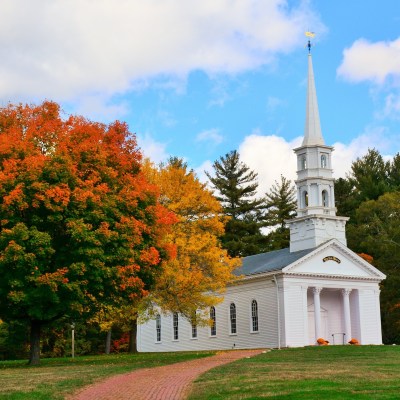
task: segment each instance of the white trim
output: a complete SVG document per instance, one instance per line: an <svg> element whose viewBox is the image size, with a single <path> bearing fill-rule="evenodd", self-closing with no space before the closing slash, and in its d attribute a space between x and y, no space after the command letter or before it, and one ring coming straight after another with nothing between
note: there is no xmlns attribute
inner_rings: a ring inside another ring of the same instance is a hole
<svg viewBox="0 0 400 400"><path fill-rule="evenodd" d="M217 337L217 325L216 310L215 306L211 306L210 309L210 320L212 319L211 316L211 309L214 309L214 320L215 330L215 334L212 334L212 324L209 328L209 337L212 338Z"/></svg>
<svg viewBox="0 0 400 400"><path fill-rule="evenodd" d="M196 336L193 336L193 325L194 324L190 323L190 339L198 339L198 326L196 323Z"/></svg>
<svg viewBox="0 0 400 400"><path fill-rule="evenodd" d="M175 311L172 315L172 341L176 342L179 341L179 314L176 312ZM175 318L175 314L177 317L177 326L176 324L177 332L177 338L175 338L175 326L174 322Z"/></svg>
<svg viewBox="0 0 400 400"><path fill-rule="evenodd" d="M158 312L156 315L155 322L155 339L155 343L162 343L162 327L161 316ZM157 319L159 318L160 336L160 340L158 340L158 336Z"/></svg>
<svg viewBox="0 0 400 400"><path fill-rule="evenodd" d="M249 306L250 312L249 316L250 316L249 322L250 320L250 330L249 332L253 334L254 333L258 333L260 332L259 307L259 303L256 298L251 298ZM253 330L253 314L252 305L255 300L257 307L257 325L258 329L257 331Z"/></svg>
<svg viewBox="0 0 400 400"><path fill-rule="evenodd" d="M197 311L195 311L194 320L197 323L193 324L193 318L190 322L190 339L198 339L198 332L197 315ZM195 325L196 335L197 336L193 336L193 328Z"/></svg>
<svg viewBox="0 0 400 400"><path fill-rule="evenodd" d="M360 267L374 276L366 277L353 277L355 278L365 280L377 279L381 280L386 278L386 275L385 275L366 261L349 249L342 243L335 239L332 239L327 242L319 246L314 250L292 263L280 270L284 273L290 273L290 270L303 263L307 260L317 255L327 248L329 247L333 247L340 252L349 257L359 265ZM351 276L341 276L345 279L349 279L354 278ZM326 274L321 275L321 276L332 277L332 275ZM316 274L315 274L311 274L314 276L320 276Z"/></svg>
<svg viewBox="0 0 400 400"><path fill-rule="evenodd" d="M229 329L228 331L230 336L234 336L237 335L238 331L237 316L237 309L236 305L234 301L230 301L229 306L228 323ZM232 328L231 309L231 305L235 306L234 307L235 313L235 320L234 318L235 324L235 328L236 332L232 332Z"/></svg>

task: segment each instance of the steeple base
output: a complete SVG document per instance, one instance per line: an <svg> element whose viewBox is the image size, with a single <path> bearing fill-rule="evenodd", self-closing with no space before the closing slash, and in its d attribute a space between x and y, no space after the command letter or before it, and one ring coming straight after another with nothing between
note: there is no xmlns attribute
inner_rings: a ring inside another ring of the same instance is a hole
<svg viewBox="0 0 400 400"><path fill-rule="evenodd" d="M334 238L336 239L345 245L347 244L345 233L345 227L348 217L343 217L323 215L307 215L309 216L299 217L286 221L290 229L290 252L294 252L311 248L314 248L325 242Z"/></svg>

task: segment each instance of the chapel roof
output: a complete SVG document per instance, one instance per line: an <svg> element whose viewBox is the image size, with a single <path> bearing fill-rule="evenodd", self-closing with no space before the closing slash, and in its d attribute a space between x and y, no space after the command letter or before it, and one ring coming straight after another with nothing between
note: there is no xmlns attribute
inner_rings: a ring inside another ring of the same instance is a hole
<svg viewBox="0 0 400 400"><path fill-rule="evenodd" d="M311 252L315 250L315 248L307 249L295 252L290 252L290 248L282 249L250 256L242 258L242 266L233 272L236 276L245 275L245 276L268 272L279 271Z"/></svg>

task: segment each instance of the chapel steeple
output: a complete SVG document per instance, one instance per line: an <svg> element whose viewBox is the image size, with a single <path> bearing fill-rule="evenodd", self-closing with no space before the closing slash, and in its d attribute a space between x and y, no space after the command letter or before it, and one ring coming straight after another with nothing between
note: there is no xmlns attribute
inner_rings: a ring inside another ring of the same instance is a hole
<svg viewBox="0 0 400 400"><path fill-rule="evenodd" d="M309 52L308 57L308 80L307 93L306 112L306 116L304 138L301 146L310 145L325 145L324 140L322 134L318 106L315 84L311 52Z"/></svg>
<svg viewBox="0 0 400 400"><path fill-rule="evenodd" d="M308 40L308 78L305 128L303 141L301 147L293 149L297 156L297 178L295 182L297 190L297 217L287 222L290 228L290 251L292 252L315 247L335 237L346 246L345 225L348 218L336 216L336 212L334 196L334 181L331 163L331 155L333 147L325 145L321 129L311 54L311 44ZM309 38L314 34L308 33Z"/></svg>

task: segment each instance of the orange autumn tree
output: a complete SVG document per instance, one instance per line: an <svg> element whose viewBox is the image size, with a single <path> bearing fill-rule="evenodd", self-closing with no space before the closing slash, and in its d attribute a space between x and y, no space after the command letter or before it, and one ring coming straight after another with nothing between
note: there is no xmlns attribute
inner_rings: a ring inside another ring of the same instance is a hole
<svg viewBox="0 0 400 400"><path fill-rule="evenodd" d="M164 312L178 312L191 321L196 311L205 311L210 306L219 302L227 284L234 279L232 271L240 265L240 260L230 258L221 246L218 238L224 233L224 224L221 216L222 212L220 204L206 187L198 179L193 171L188 170L187 166L181 159L171 158L168 163L156 168L148 162L145 168L148 178L160 188L160 202L178 217L178 223L174 225L171 231L165 238L166 244L171 246L171 250L176 252L175 256L164 262L161 274L155 285L154 290L148 298ZM204 321L209 317L201 318L200 312L198 322Z"/></svg>
<svg viewBox="0 0 400 400"><path fill-rule="evenodd" d="M73 318L84 313L91 314L103 305L113 306L139 302L153 285L163 259L167 254L161 239L174 219L173 215L157 202L158 194L157 188L147 180L141 171L141 156L134 137L124 123L116 122L108 125L92 122L78 116L62 117L58 104L47 101L38 106L10 105L0 110L0 317L3 321L21 319L29 321L31 336L30 364L38 363L40 352L40 334L42 326L63 317Z"/></svg>

